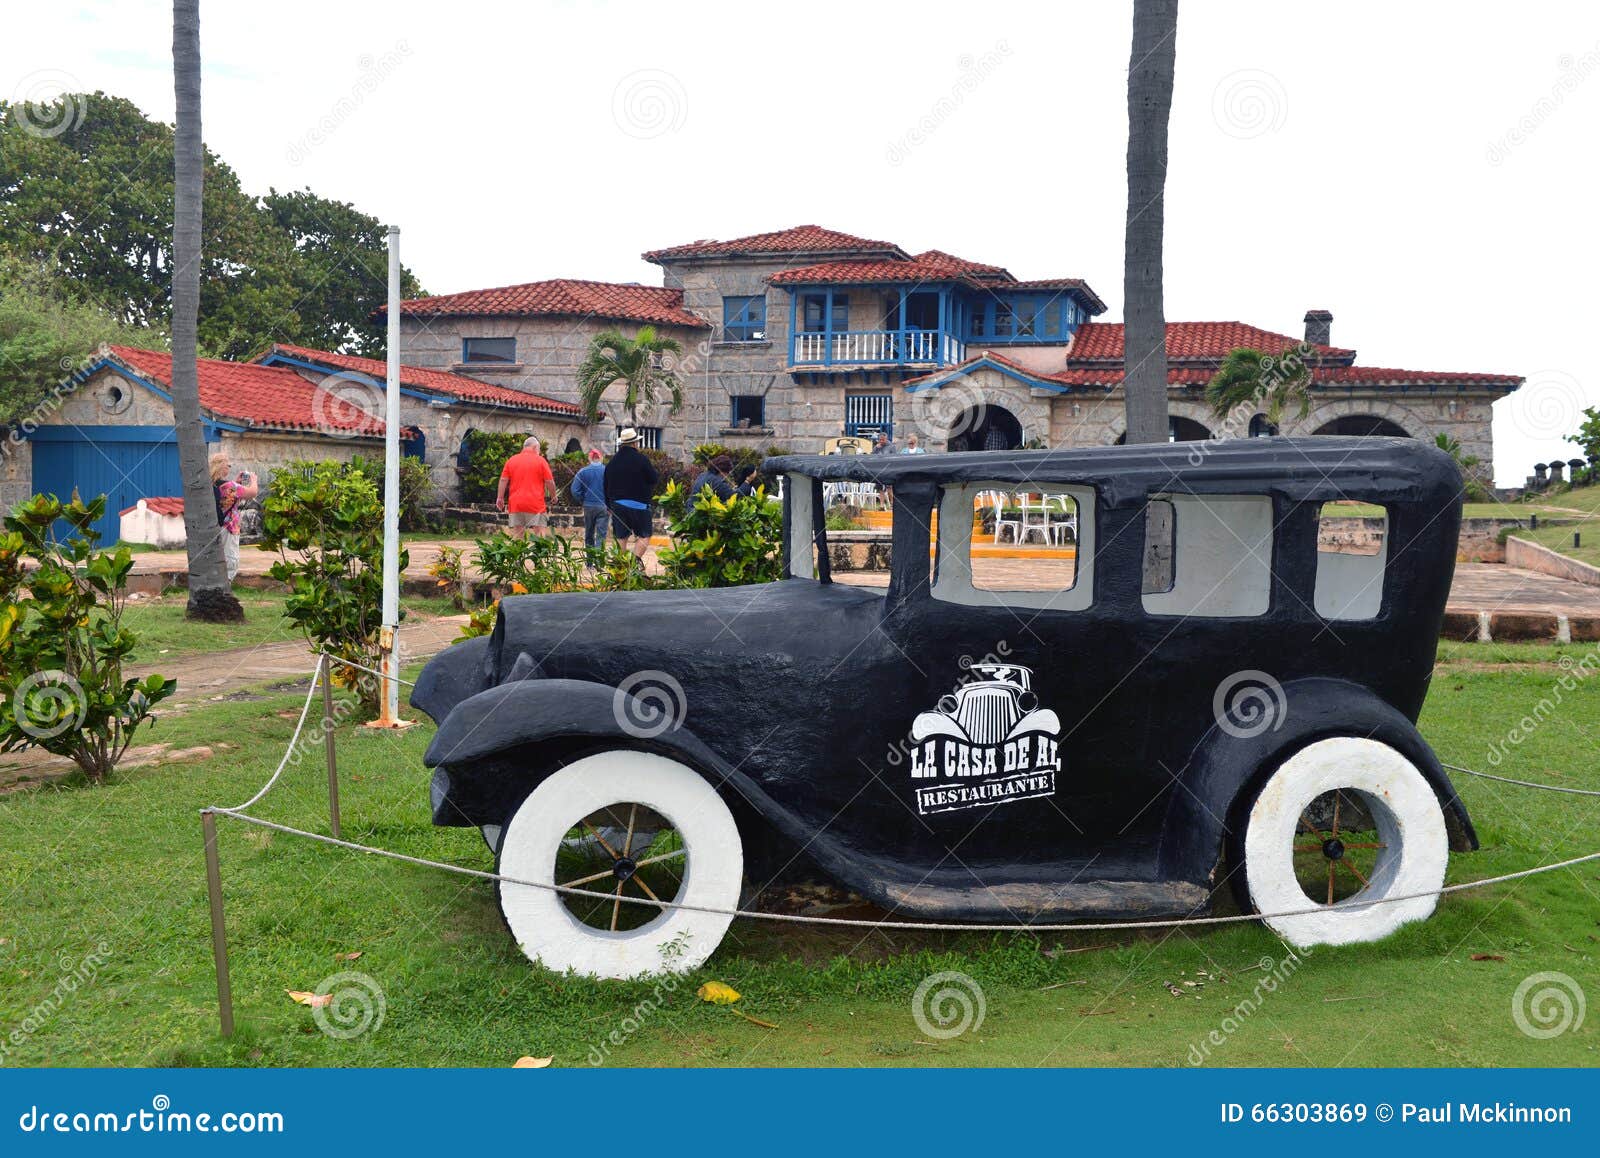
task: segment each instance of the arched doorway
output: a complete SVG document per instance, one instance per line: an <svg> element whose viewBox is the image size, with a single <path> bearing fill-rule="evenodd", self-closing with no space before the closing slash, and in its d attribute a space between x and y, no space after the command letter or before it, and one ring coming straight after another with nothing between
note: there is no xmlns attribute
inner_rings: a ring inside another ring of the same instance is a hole
<svg viewBox="0 0 1600 1158"><path fill-rule="evenodd" d="M1002 407L986 404L981 404L964 412L950 428L951 434L948 439L948 449L952 451L1010 450L1019 448L1023 442L1021 423L1013 413Z"/></svg>
<svg viewBox="0 0 1600 1158"><path fill-rule="evenodd" d="M581 442L575 436L568 439L564 448L563 453L567 455L578 454L582 453L583 449Z"/></svg>
<svg viewBox="0 0 1600 1158"><path fill-rule="evenodd" d="M1271 422L1265 414L1258 413L1250 419L1248 430L1249 438L1276 436L1279 432L1278 427Z"/></svg>
<svg viewBox="0 0 1600 1158"><path fill-rule="evenodd" d="M1374 415L1351 415L1338 418L1324 424L1313 431L1313 435L1410 437L1409 432L1393 421Z"/></svg>
<svg viewBox="0 0 1600 1158"><path fill-rule="evenodd" d="M1170 415L1168 442L1202 441L1212 438L1210 430L1198 421L1178 415ZM1115 445L1124 445L1126 441L1126 431L1115 440Z"/></svg>

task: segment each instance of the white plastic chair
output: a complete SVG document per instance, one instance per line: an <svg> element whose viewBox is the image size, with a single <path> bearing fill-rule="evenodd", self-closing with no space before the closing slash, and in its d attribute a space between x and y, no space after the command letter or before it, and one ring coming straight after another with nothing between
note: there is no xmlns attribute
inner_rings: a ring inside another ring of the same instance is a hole
<svg viewBox="0 0 1600 1158"><path fill-rule="evenodd" d="M1029 534L1038 534L1045 543L1053 545L1055 541L1055 534L1052 526L1049 502L1044 496L1023 493L1018 496L1020 504L1020 541L1025 542Z"/></svg>
<svg viewBox="0 0 1600 1158"><path fill-rule="evenodd" d="M1005 513L1008 495L998 491L987 491L982 494L987 496L994 513L995 526L993 542L997 545L1000 541L1002 530L1009 526L1012 530L1013 542L1021 542L1022 524L1019 519L1005 517Z"/></svg>
<svg viewBox="0 0 1600 1158"><path fill-rule="evenodd" d="M1075 543L1077 539L1078 515L1075 501L1069 495L1052 495L1045 500L1051 510L1060 512L1052 521L1052 531L1055 541L1060 542L1068 532Z"/></svg>

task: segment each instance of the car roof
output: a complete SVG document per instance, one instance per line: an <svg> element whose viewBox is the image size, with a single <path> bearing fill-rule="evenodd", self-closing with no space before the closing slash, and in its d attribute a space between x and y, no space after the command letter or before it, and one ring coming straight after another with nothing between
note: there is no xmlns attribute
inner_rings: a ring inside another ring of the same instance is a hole
<svg viewBox="0 0 1600 1158"><path fill-rule="evenodd" d="M1461 478L1456 461L1435 446L1409 438L1316 436L1255 438L1031 451L1026 450L869 455L785 455L767 459L764 468L768 473L794 473L828 481L868 482L891 487L915 482L1028 484L1041 483L1094 486L1113 505L1144 500L1150 493L1280 493L1295 499L1350 497L1374 501L1449 501L1459 497Z"/></svg>

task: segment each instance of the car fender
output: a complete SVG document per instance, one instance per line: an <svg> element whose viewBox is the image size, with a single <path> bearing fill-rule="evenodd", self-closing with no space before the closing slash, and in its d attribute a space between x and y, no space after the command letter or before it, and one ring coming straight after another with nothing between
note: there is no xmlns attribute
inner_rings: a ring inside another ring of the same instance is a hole
<svg viewBox="0 0 1600 1158"><path fill-rule="evenodd" d="M1158 860L1163 877L1213 882L1226 842L1243 823L1243 810L1254 790L1291 754L1315 741L1332 736L1353 735L1384 742L1403 754L1422 772L1439 798L1453 851L1469 851L1478 847L1475 831L1465 808L1443 767L1412 721L1362 685L1339 679L1309 678L1282 685L1269 714L1253 718L1251 727L1212 725L1177 775L1168 803Z"/></svg>
<svg viewBox="0 0 1600 1158"><path fill-rule="evenodd" d="M659 705L646 704L624 690L593 681L537 678L501 684L470 696L452 707L423 757L427 767L462 766L490 759L509 750L555 738L576 736L620 740L629 744L679 753L688 762L704 769L722 764L700 739L674 719L663 717ZM630 721L648 721L644 727Z"/></svg>

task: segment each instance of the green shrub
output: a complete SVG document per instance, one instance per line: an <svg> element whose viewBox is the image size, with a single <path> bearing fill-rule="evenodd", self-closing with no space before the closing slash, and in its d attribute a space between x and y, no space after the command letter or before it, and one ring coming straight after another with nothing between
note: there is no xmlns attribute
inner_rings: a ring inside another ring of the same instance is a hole
<svg viewBox="0 0 1600 1158"><path fill-rule="evenodd" d="M284 614L300 628L315 649L375 670L378 666L382 604L383 505L375 484L366 474L338 462L299 463L278 470L262 506L263 530L261 549L278 552L281 558L270 567L269 576L291 587ZM366 710L377 712L381 686L376 678L336 663L330 668L335 683L356 689ZM403 548L399 554L399 566L403 573L409 555Z"/></svg>
<svg viewBox="0 0 1600 1158"><path fill-rule="evenodd" d="M495 499L502 470L507 460L522 449L529 433L495 433L471 429L464 438L467 454L467 463L460 482L461 498L468 503L492 503Z"/></svg>
<svg viewBox="0 0 1600 1158"><path fill-rule="evenodd" d="M466 610L469 602L468 580L466 576L462 549L440 545L439 556L428 568L428 574L436 579L438 586L450 599L453 607L458 611Z"/></svg>
<svg viewBox="0 0 1600 1158"><path fill-rule="evenodd" d="M433 484L430 469L418 458L402 456L400 461L399 514L399 526L402 531L423 530L426 522L425 508L433 493ZM350 460L349 467L360 471L374 482L381 504L384 493L384 460L377 457L356 456Z"/></svg>
<svg viewBox="0 0 1600 1158"><path fill-rule="evenodd" d="M734 495L724 501L708 490L698 497L692 509L684 510L687 495L675 486L658 499L664 511L677 512L670 523L673 545L658 555L670 585L680 587L721 587L772 581L782 577L782 513L780 504L769 502L762 491L752 496Z"/></svg>
<svg viewBox="0 0 1600 1158"><path fill-rule="evenodd" d="M652 450L643 451L658 473L658 486L664 490L675 483L681 488L687 488L704 468L695 465L682 463L665 452Z"/></svg>
<svg viewBox="0 0 1600 1158"><path fill-rule="evenodd" d="M478 551L474 559L481 574L492 583L515 594L537 594L578 589L582 584L586 555L582 547L559 535L531 535L520 539L505 534L476 540Z"/></svg>
<svg viewBox="0 0 1600 1158"><path fill-rule="evenodd" d="M86 504L75 494L67 505L52 495L38 495L12 508L0 537L0 727L0 752L31 746L72 759L91 782L102 782L124 756L139 726L150 718L151 707L174 692L176 682L156 674L141 680L123 677L123 661L132 653L138 638L120 624L133 557L125 546L112 551L97 551L94 525L105 513L104 495ZM66 521L70 537L60 542L51 530L58 520Z"/></svg>

